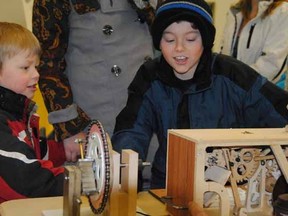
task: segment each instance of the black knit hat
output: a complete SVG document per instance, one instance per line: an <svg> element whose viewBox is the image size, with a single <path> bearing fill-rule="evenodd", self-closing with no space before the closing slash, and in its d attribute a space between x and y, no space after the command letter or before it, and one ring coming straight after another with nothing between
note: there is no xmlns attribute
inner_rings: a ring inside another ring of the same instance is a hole
<svg viewBox="0 0 288 216"><path fill-rule="evenodd" d="M215 35L215 28L213 24L212 12L210 6L203 0L166 0L159 6L156 12L156 16L151 27L151 32L153 40L154 47L159 50L161 49L159 47L163 32L168 26L174 22L179 21L186 21L193 22L197 26L199 30L201 35L204 48L208 49L212 49L214 41Z"/></svg>

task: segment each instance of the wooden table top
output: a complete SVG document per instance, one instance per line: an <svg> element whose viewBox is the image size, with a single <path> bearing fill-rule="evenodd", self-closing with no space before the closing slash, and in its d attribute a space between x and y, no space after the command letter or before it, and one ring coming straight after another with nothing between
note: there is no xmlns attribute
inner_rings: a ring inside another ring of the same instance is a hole
<svg viewBox="0 0 288 216"><path fill-rule="evenodd" d="M5 202L0 205L0 216L17 216L21 215L30 216L54 216L62 215L63 209L63 197L62 196L58 197L33 198L14 200ZM166 210L166 206L147 192L139 192L137 200L137 211L139 211L149 215L160 216L165 216L169 215ZM90 216L94 215L90 209L88 201L86 197L82 197L81 216Z"/></svg>

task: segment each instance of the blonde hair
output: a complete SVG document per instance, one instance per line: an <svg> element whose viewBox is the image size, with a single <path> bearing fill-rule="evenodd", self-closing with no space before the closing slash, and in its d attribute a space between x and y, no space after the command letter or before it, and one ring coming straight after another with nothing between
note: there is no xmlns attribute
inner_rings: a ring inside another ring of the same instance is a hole
<svg viewBox="0 0 288 216"><path fill-rule="evenodd" d="M240 9L242 13L244 18L249 18L249 15L252 9L252 5L251 0L239 0L236 4L232 6L232 8L239 9ZM268 16L273 13L274 10L284 2L287 2L287 0L274 0L273 3L272 2L264 13L262 17L263 18L267 17Z"/></svg>
<svg viewBox="0 0 288 216"><path fill-rule="evenodd" d="M41 51L41 47L39 42L32 32L20 25L15 23L1 22L0 23L0 70L2 67L3 61L8 58L10 58L14 56L18 53L22 51L28 51L29 53L30 54L34 54L39 56L40 58Z"/></svg>

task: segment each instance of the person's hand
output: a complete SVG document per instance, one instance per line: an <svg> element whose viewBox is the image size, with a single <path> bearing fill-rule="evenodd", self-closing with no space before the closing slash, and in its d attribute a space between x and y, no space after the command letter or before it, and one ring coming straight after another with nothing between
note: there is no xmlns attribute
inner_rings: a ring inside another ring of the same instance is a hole
<svg viewBox="0 0 288 216"><path fill-rule="evenodd" d="M83 132L81 132L73 136L63 140L65 150L66 160L69 162L75 162L80 154L80 145L77 141L78 138L78 140L83 139L81 140L86 141L86 134Z"/></svg>
<svg viewBox="0 0 288 216"><path fill-rule="evenodd" d="M208 216L205 212L203 208L201 207L196 203L192 201L188 203L189 214L192 216Z"/></svg>

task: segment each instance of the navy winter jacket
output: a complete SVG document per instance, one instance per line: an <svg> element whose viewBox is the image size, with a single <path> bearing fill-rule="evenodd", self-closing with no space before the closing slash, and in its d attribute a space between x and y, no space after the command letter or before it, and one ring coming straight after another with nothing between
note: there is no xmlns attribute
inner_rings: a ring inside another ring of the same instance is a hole
<svg viewBox="0 0 288 216"><path fill-rule="evenodd" d="M122 111L117 118L114 134L112 138L113 148L117 151L124 149L132 149L139 153L139 157L144 160L146 158L151 137L153 133L157 134L159 145L153 163L151 188L165 188L166 159L167 143L167 129L192 128L198 129L205 128L254 128L283 127L287 124L288 116L288 112L286 107L288 103L288 94L270 82L248 66L230 57L219 54L220 55L209 55L203 55L192 79L187 81L180 80L175 77L172 69L163 58L153 60L142 65L129 88L129 95L126 107Z"/></svg>

